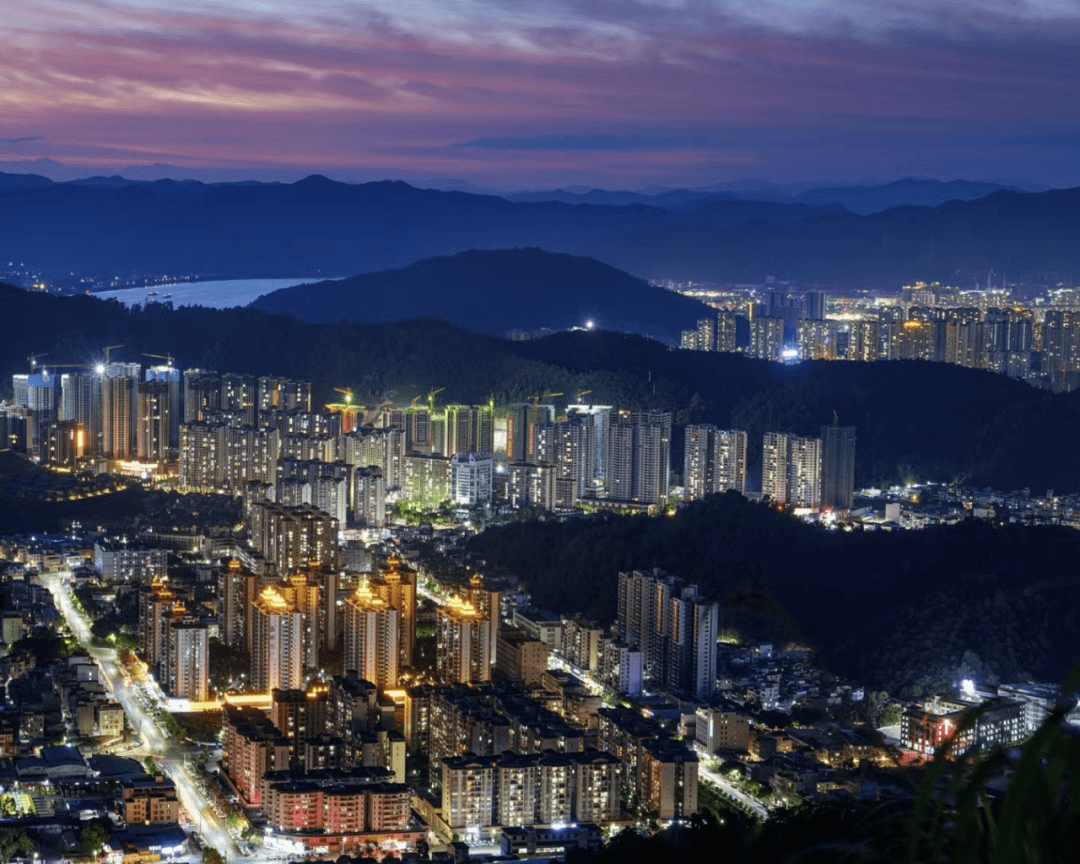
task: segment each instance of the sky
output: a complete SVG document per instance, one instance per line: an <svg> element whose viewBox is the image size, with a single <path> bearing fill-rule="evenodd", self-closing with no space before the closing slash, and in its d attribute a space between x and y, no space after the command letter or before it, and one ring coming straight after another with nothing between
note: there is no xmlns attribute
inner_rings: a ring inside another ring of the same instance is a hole
<svg viewBox="0 0 1080 864"><path fill-rule="evenodd" d="M344 180L460 178L491 189L534 189L578 185L625 189L711 185L749 177L774 181L882 182L908 176L1080 186L1080 3L1075 0L468 0L10 0L0 18L0 171L36 169L50 175L196 176L207 179L295 179L316 172Z"/></svg>

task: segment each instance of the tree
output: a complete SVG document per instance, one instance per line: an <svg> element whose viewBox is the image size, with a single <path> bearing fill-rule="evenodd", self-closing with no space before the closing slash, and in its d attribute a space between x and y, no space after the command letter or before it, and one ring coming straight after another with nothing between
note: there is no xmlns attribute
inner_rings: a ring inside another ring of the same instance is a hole
<svg viewBox="0 0 1080 864"><path fill-rule="evenodd" d="M111 835L107 825L101 820L94 820L87 823L82 829L79 846L79 850L85 853L91 853L96 857L110 839Z"/></svg>
<svg viewBox="0 0 1080 864"><path fill-rule="evenodd" d="M36 847L34 842L24 830L9 827L0 829L0 863L7 864L13 857L25 855L33 851Z"/></svg>
<svg viewBox="0 0 1080 864"><path fill-rule="evenodd" d="M206 846L203 850L203 864L226 864L226 859L220 852L215 849Z"/></svg>

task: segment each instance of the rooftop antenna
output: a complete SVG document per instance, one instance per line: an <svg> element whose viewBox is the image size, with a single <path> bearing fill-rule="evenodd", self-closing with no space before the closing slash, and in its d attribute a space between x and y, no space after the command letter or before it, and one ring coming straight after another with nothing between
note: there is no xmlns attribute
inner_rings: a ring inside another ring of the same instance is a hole
<svg viewBox="0 0 1080 864"><path fill-rule="evenodd" d="M834 421L834 426L838 426L839 422L838 417L838 413L836 409L833 409Z"/></svg>

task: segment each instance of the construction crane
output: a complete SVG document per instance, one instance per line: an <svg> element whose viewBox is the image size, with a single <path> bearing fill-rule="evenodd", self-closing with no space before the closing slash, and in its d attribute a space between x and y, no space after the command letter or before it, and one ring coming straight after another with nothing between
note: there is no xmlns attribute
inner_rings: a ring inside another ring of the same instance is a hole
<svg viewBox="0 0 1080 864"><path fill-rule="evenodd" d="M429 403L429 409L434 415L435 405L435 396L448 388L442 387L440 388L431 390L428 395Z"/></svg>
<svg viewBox="0 0 1080 864"><path fill-rule="evenodd" d="M325 408L333 413L340 413L342 417L342 434L350 434L357 426L356 419L358 411L365 411L365 406L353 404L354 392L349 388L334 388L335 392L343 394L343 401L327 404Z"/></svg>
<svg viewBox="0 0 1080 864"><path fill-rule="evenodd" d="M142 356L147 357L166 360L169 367L173 366L174 359L171 354L165 355L161 355L150 353L143 352ZM113 346L116 347L124 347L122 346Z"/></svg>
<svg viewBox="0 0 1080 864"><path fill-rule="evenodd" d="M529 397L533 402L534 409L538 409L540 404L540 400L544 398L550 398L561 397L566 394L560 392L558 393L548 393L535 395Z"/></svg>
<svg viewBox="0 0 1080 864"><path fill-rule="evenodd" d="M31 372L35 372L37 365L37 359L39 358L48 356L48 352L41 352L43 353L30 354L28 358L29 363Z"/></svg>
<svg viewBox="0 0 1080 864"><path fill-rule="evenodd" d="M122 344L116 345L108 346L104 349L105 351L105 361L104 365L107 366L110 364L111 352L112 350L121 348L126 346Z"/></svg>
<svg viewBox="0 0 1080 864"><path fill-rule="evenodd" d="M575 392L576 402L578 405L582 404L582 397L589 394L593 392L592 390L585 390Z"/></svg>

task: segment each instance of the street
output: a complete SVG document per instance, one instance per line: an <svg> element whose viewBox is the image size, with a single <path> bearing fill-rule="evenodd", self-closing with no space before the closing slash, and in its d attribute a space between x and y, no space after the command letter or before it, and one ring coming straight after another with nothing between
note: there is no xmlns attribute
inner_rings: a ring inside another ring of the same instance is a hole
<svg viewBox="0 0 1080 864"><path fill-rule="evenodd" d="M71 601L70 591L57 576L46 576L42 580L53 595L58 609L66 620L74 635L100 667L103 680L117 702L124 708L130 725L143 742L140 751L158 757L164 773L175 783L179 799L187 814L191 824L202 838L205 845L221 852L229 862L242 860L224 826L188 771L183 761L184 754L178 745L166 739L152 717L140 702L132 690L124 686L114 649L93 646L89 624Z"/></svg>

